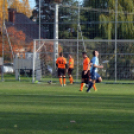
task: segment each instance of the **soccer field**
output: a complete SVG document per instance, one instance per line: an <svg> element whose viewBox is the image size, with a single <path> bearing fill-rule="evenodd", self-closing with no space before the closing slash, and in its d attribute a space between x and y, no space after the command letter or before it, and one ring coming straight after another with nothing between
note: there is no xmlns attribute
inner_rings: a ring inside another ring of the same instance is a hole
<svg viewBox="0 0 134 134"><path fill-rule="evenodd" d="M4 82L6 83L0 83L0 134L134 134L134 85L130 84L123 84L125 85L117 84L97 84L98 91L94 93L93 88L90 93L86 93L86 87L82 93L78 91L80 86L79 84L73 85L69 85L65 87L61 87L57 84L47 85L49 84L36 84L16 82L17 83Z"/></svg>

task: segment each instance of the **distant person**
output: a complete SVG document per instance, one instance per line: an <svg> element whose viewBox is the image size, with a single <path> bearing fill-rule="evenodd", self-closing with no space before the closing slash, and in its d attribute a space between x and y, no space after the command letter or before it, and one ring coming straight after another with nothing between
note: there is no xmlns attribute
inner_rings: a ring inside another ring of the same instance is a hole
<svg viewBox="0 0 134 134"><path fill-rule="evenodd" d="M58 73L59 81L61 86L66 86L66 75L67 63L66 59L63 57L63 53L61 52L60 51L59 56L56 61L56 65L58 68ZM63 78L63 82L62 80Z"/></svg>
<svg viewBox="0 0 134 134"><path fill-rule="evenodd" d="M101 65L99 65L99 61L98 56L99 58L99 52L97 51L93 51L93 56L94 56L91 61L91 66L90 70L91 76L91 80L89 84L89 86L87 90L87 92L90 92L90 90L92 87L93 85L94 87L94 89L97 90L95 86L95 81L97 83L102 82L102 80L101 76L97 73L98 71L98 69L102 69L104 67Z"/></svg>
<svg viewBox="0 0 134 134"><path fill-rule="evenodd" d="M74 80L73 79L72 73L74 68L74 59L73 59L71 54L69 54L69 58L68 69L68 77L69 75L70 84L73 84Z"/></svg>
<svg viewBox="0 0 134 134"><path fill-rule="evenodd" d="M80 91L84 91L83 90L84 83L88 84L89 83L90 75L90 59L88 57L86 52L82 52L83 60L83 68L82 75L81 84Z"/></svg>

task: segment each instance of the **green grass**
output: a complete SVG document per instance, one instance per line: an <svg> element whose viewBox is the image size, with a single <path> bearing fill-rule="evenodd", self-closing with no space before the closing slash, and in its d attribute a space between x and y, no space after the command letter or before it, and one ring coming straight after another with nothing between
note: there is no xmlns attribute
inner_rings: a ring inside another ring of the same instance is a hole
<svg viewBox="0 0 134 134"><path fill-rule="evenodd" d="M116 83L114 79L115 78L111 79L103 79L103 83L110 83L123 84L121 83L126 84L134 84L134 80L133 79L129 80L131 79L121 79L121 80L117 78ZM15 78L15 74L4 74L4 78L3 78L5 82L15 82L19 81L19 80L16 80ZM53 77L52 78L49 74L48 76L46 76L42 78L41 79L42 82L47 82L51 80L55 83L59 82L59 80L57 78ZM29 77L25 75L20 75L20 81L20 82L32 82L32 77ZM82 82L81 81L81 77L79 77L76 81L76 77L77 76L73 75L74 77L74 81L78 83ZM66 81L69 82L69 79ZM68 79L68 76L67 77Z"/></svg>
<svg viewBox="0 0 134 134"><path fill-rule="evenodd" d="M134 134L134 85L130 84L129 85L113 84L97 84L98 90L96 93L92 89L91 93L86 93L86 87L82 93L78 91L80 86L79 84L73 85L69 85L66 87L61 87L57 84L47 85L49 84L35 84L19 82L4 82L0 84L0 134ZM69 121L76 121L73 123Z"/></svg>

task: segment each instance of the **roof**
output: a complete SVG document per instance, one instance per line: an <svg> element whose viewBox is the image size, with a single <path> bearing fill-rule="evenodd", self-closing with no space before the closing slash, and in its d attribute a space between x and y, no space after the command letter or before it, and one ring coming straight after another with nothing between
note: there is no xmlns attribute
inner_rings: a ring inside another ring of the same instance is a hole
<svg viewBox="0 0 134 134"><path fill-rule="evenodd" d="M25 15L24 14L15 12L15 18L14 23L12 22L6 22L6 24L7 28L13 26L18 30L19 30L23 31L26 35L26 41L29 42L34 39L39 39L39 25L35 24L37 23L35 22L30 19ZM49 36L48 37L49 33L42 27L41 28L41 38L44 39L48 38Z"/></svg>

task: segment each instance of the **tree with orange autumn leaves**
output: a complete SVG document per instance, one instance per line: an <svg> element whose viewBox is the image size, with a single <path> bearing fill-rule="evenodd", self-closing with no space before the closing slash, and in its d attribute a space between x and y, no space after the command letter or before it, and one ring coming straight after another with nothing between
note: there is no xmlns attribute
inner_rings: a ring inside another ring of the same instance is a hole
<svg viewBox="0 0 134 134"><path fill-rule="evenodd" d="M6 51L10 50L11 52L11 45L9 48L9 43L7 38L6 33L4 29L5 29L4 27L5 21L8 21L8 8L13 8L17 10L17 12L25 14L28 18L29 16L30 18L32 11L30 7L29 0L21 0L23 1L15 0L0 0L0 49L1 53L0 51L0 57L2 54L2 39L4 36L4 52L6 49ZM26 44L25 39L25 33L21 32L23 31L18 31L14 28L12 27L6 30L9 31L9 37L12 38L11 40L10 38L13 49L13 52L15 52L15 50L20 50L20 48L24 47L24 44ZM16 35L12 35L15 33L17 33ZM16 44L19 44L17 43L21 44L17 46ZM17 47L16 49L15 44ZM10 36L11 34L11 37Z"/></svg>
<svg viewBox="0 0 134 134"><path fill-rule="evenodd" d="M23 56L24 59L25 57L25 52L33 52L33 41L29 42L26 41L26 34L22 31L17 30L16 28L12 26L12 27L7 28L7 31L9 35L11 44L11 47L10 46L8 42L8 40L6 36L5 35L4 50L5 52L9 52L7 56L5 57L12 57L11 48L12 46L12 48L14 55L18 53ZM40 52L48 52L51 54L49 55L48 55L45 53L44 54L43 56L45 57L44 60L45 58L47 63L49 60L49 62L53 60L53 56L52 54L54 50L54 46L53 48L54 42L46 42L40 51ZM2 43L0 40L0 50L2 53ZM61 52L62 50L62 48L59 44L59 50L57 51Z"/></svg>
<svg viewBox="0 0 134 134"><path fill-rule="evenodd" d="M4 37L4 47L5 55L7 58L7 59L12 57L12 50L14 54L14 55L18 53L24 56L25 58L25 52L33 52L33 41L29 42L26 41L26 35L23 31L19 30L17 30L13 25L12 27L8 27L7 30L11 44L11 47L9 44L5 30L4 31L3 33ZM10 1L10 3L9 7L17 9L17 13L18 12L25 14L27 16L31 15L26 13L30 13L30 11L29 0L22 0L21 2L18 0L2 0L0 2L0 8L1 12L0 16L1 24L0 26L2 26L3 19L5 18L6 22L8 18L8 13L7 9L9 2ZM51 42L43 44L46 46L45 52L49 52L52 53L53 51L53 47L54 43L52 42ZM2 33L0 36L0 56L2 56ZM52 56L45 55L46 58L44 59L48 59L48 61L52 60ZM3 17L3 6L5 5L4 9L5 13L5 14L7 16ZM59 52L63 50L62 49L59 45ZM3 30L1 29L0 29L1 31ZM24 6L19 6L22 5ZM23 8L24 7L26 8ZM7 52L9 53L6 53Z"/></svg>
<svg viewBox="0 0 134 134"><path fill-rule="evenodd" d="M40 52L44 52L46 53L42 53L41 57L45 57L44 60L44 61L47 65L48 62L49 64L52 63L53 59L54 46L54 42L50 41L51 42L45 42L44 45L40 51ZM58 52L62 52L62 48L60 44L58 46Z"/></svg>
<svg viewBox="0 0 134 134"><path fill-rule="evenodd" d="M10 47L6 34L4 37L4 51L7 52L8 52L8 56L11 57L12 57L11 46L14 54L14 55L18 53L20 53L24 58L25 52L27 52L32 51L33 47L33 43L32 41L29 43L26 42L26 36L24 32L23 31L19 31L14 27L13 26L8 28L7 27L7 31L10 39L11 45ZM2 53L2 39L0 39L0 50Z"/></svg>
<svg viewBox="0 0 134 134"><path fill-rule="evenodd" d="M24 51L25 52L33 52L33 41L30 42L30 43L26 41L26 36L24 32L22 31L18 31L13 27L9 27L7 31L8 31L10 38L13 50L15 52L19 51L20 53ZM55 42L50 42L52 41L44 43L44 47L45 45L43 52L48 52L53 53L54 49L53 47L54 43ZM61 46L59 44L59 50L57 51L61 52L62 50Z"/></svg>
<svg viewBox="0 0 134 134"><path fill-rule="evenodd" d="M24 32L22 31L15 30L17 29L14 27L9 27L7 30L10 37L10 39L12 46L14 52L17 53L17 52L21 53L22 51L22 53L26 51L30 51L33 47L32 45L33 43L32 42L28 43L26 41L26 36Z"/></svg>

